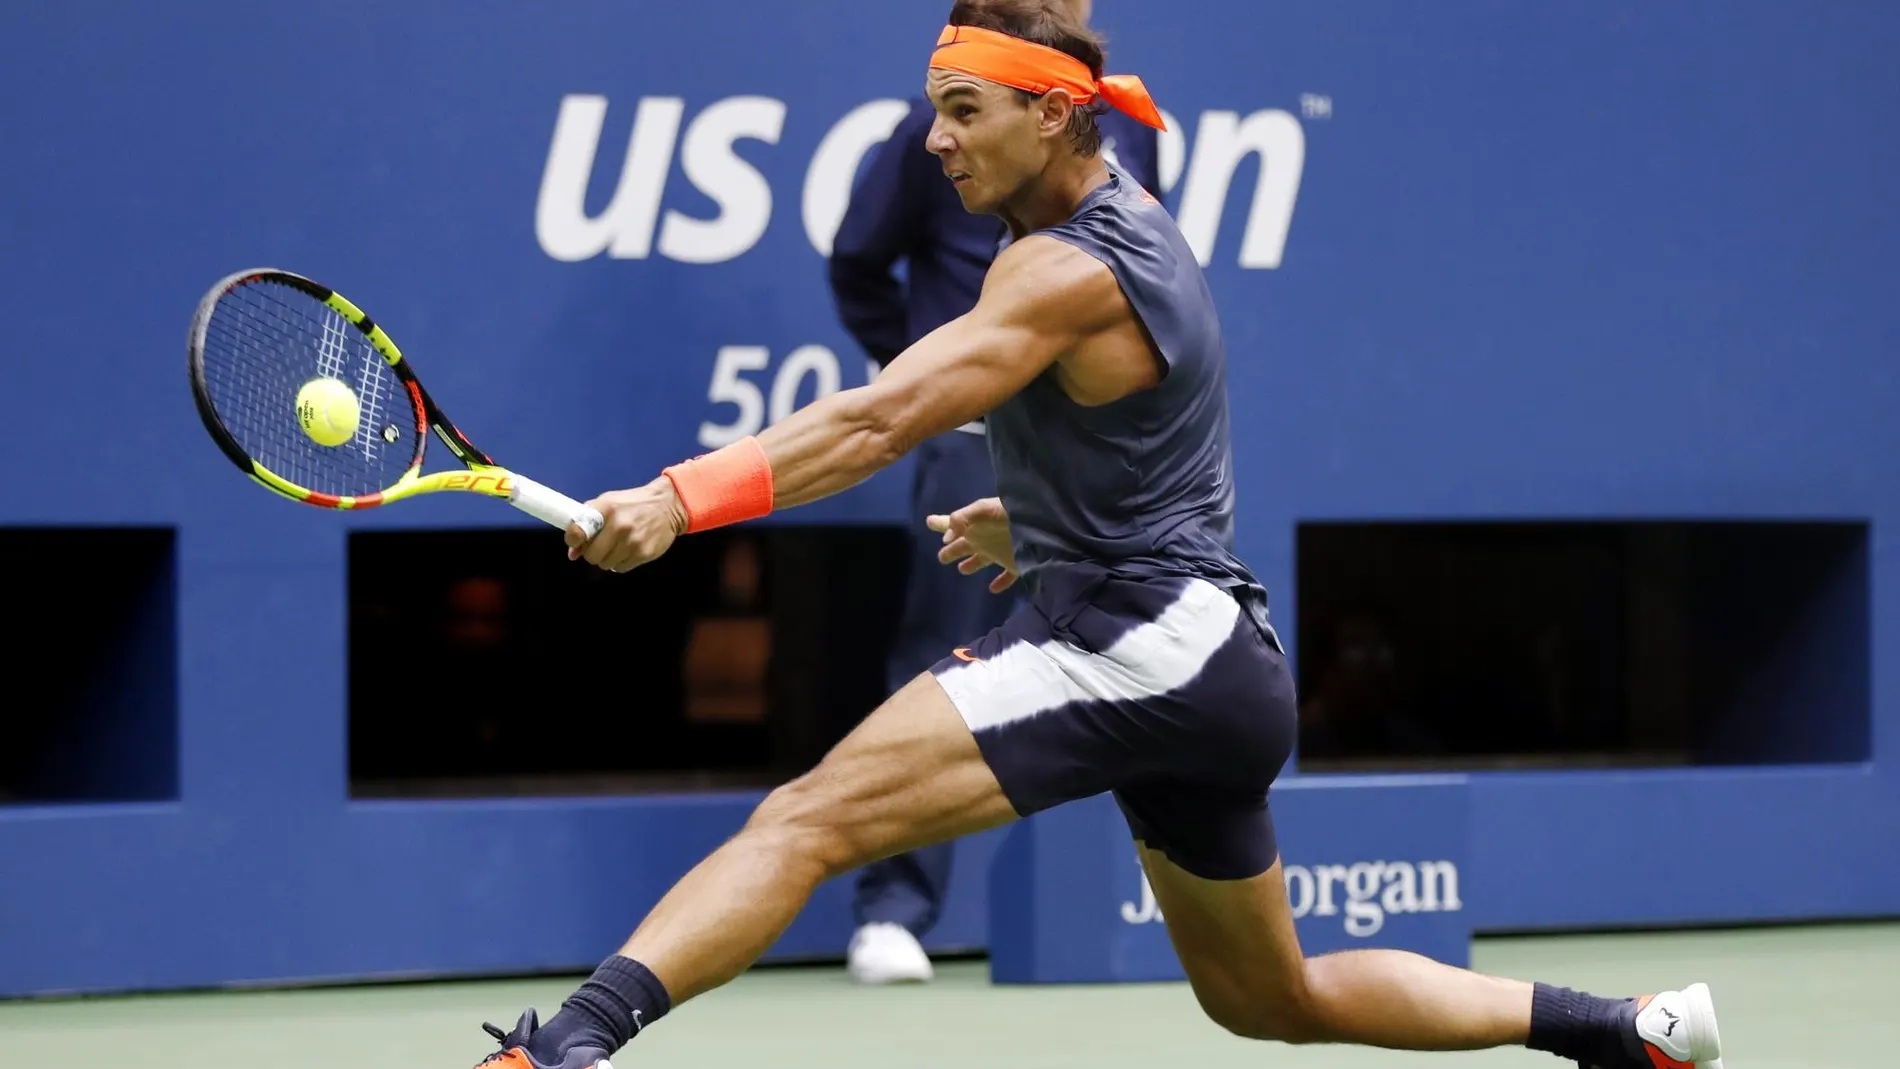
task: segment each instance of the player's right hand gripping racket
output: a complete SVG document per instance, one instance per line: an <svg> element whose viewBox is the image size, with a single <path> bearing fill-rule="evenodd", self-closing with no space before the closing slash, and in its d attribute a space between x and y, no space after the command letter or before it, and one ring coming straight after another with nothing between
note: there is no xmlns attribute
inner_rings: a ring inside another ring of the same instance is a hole
<svg viewBox="0 0 1900 1069"><path fill-rule="evenodd" d="M458 490L495 496L558 528L577 523L592 538L604 522L598 511L494 463L444 416L384 329L343 296L309 279L280 269L257 268L229 275L211 288L196 310L189 337L189 371L196 407L210 435L241 471L282 496L321 508L360 510L435 491ZM428 431L433 430L464 468L425 475L421 471Z"/></svg>

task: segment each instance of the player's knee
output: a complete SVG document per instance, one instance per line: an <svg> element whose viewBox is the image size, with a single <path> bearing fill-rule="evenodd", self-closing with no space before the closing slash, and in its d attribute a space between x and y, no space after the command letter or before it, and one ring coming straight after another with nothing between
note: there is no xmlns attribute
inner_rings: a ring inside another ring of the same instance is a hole
<svg viewBox="0 0 1900 1069"><path fill-rule="evenodd" d="M1213 1022L1232 1034L1245 1039L1279 1042L1296 1045L1324 1042L1328 1037L1310 995L1302 985L1294 990L1272 991L1253 990L1242 985L1232 985L1220 991L1203 994L1197 991L1197 997L1205 1013Z"/></svg>
<svg viewBox="0 0 1900 1069"><path fill-rule="evenodd" d="M1231 1034L1247 1039L1279 1042L1296 1045L1322 1042L1325 1038L1324 1032L1312 1016L1296 1008L1257 1006L1218 1011L1210 1007L1204 1007L1212 1020Z"/></svg>
<svg viewBox="0 0 1900 1069"><path fill-rule="evenodd" d="M827 879L858 866L860 850L843 819L842 807L808 774L778 787L756 808L742 833L759 846L818 865Z"/></svg>

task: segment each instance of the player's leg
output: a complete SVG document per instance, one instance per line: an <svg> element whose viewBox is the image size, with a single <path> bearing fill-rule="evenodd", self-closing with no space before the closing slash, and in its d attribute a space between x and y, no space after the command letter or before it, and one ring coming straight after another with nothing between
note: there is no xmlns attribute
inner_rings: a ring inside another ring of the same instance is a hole
<svg viewBox="0 0 1900 1069"><path fill-rule="evenodd" d="M1659 995L1650 1007L1461 970L1415 954L1376 949L1305 958L1297 938L1266 798L1290 751L1297 723L1296 696L1284 651L1261 617L1203 586L1190 586L1167 612L1169 643L1142 651L1133 661L1151 663L1204 640L1214 649L1183 682L1130 708L1166 767L1117 787L1116 794L1139 844L1155 899L1198 998L1212 1019L1240 1035L1299 1043L1335 1042L1413 1050L1462 1050L1524 1044L1607 1069L1652 1069L1713 1060L1720 1052L1705 989ZM1667 1016L1681 1017L1672 1032Z"/></svg>
<svg viewBox="0 0 1900 1069"><path fill-rule="evenodd" d="M933 678L923 674L878 709L811 772L775 791L760 805L741 832L693 870L662 899L621 950L623 955L647 964L678 1003L735 978L775 941L820 883L873 860L1007 822L1016 816L963 721Z"/></svg>
<svg viewBox="0 0 1900 1069"><path fill-rule="evenodd" d="M1528 1037L1532 990L1529 984L1468 973L1409 953L1381 950L1353 951L1307 959L1301 953L1279 863L1251 879L1201 880L1143 844L1139 847L1155 899L1199 1002L1212 1020L1237 1035L1295 1043L1344 1042L1417 1050L1468 1050L1520 1043Z"/></svg>
<svg viewBox="0 0 1900 1069"><path fill-rule="evenodd" d="M1651 1001L1601 998L1546 985L1485 975L1398 950L1372 949L1305 957L1300 948L1279 860L1255 876L1236 875L1256 867L1274 851L1265 804L1234 803L1184 790L1137 795L1123 803L1139 836L1143 864L1174 946L1201 1005L1212 1020L1239 1036L1295 1043L1341 1043L1420 1051L1449 1051L1525 1045L1605 1069L1719 1067L1719 1040L1705 987L1666 993ZM1157 850L1154 839L1184 844ZM1200 876L1167 855L1179 855Z"/></svg>
<svg viewBox="0 0 1900 1069"><path fill-rule="evenodd" d="M759 805L742 830L683 877L642 921L618 954L604 963L544 1027L528 1016L502 1042L496 1064L514 1069L591 1069L674 1006L733 979L774 943L821 883L876 859L1006 823L1016 815L962 718L933 677L923 674L878 708L810 772L774 791Z"/></svg>
<svg viewBox="0 0 1900 1069"><path fill-rule="evenodd" d="M1003 624L1014 598L989 593L989 575L968 576L937 561L941 539L924 525L928 515L945 514L995 492L995 479L984 436L956 430L925 440L916 450L910 506L911 549L905 603L887 662L888 687L894 692L956 647ZM858 873L852 909L857 927L849 948L847 969L860 982L877 983L929 980L934 970L919 940L934 927L940 916L954 860L955 843L946 841L873 862Z"/></svg>

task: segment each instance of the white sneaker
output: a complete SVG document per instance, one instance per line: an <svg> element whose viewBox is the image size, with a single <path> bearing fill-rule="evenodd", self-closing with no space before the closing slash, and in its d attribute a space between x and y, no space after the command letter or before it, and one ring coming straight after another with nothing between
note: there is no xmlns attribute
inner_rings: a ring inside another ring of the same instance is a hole
<svg viewBox="0 0 1900 1069"><path fill-rule="evenodd" d="M1653 1063L1663 1069L1722 1069L1720 1037L1710 991L1705 983L1696 983L1680 991L1671 991L1640 999L1635 1028Z"/></svg>
<svg viewBox="0 0 1900 1069"><path fill-rule="evenodd" d="M903 926L890 923L875 923L863 926L854 933L848 949L848 971L853 979L864 984L921 983L933 979L933 967L925 950L913 935Z"/></svg>

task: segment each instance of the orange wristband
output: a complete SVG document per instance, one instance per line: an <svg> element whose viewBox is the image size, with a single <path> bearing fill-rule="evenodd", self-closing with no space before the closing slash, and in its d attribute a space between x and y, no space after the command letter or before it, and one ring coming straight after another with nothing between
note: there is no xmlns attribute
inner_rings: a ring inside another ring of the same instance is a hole
<svg viewBox="0 0 1900 1069"><path fill-rule="evenodd" d="M772 512L774 499L773 477L767 456L755 437L749 436L713 452L664 469L663 473L671 482L687 513L689 534L764 516Z"/></svg>

